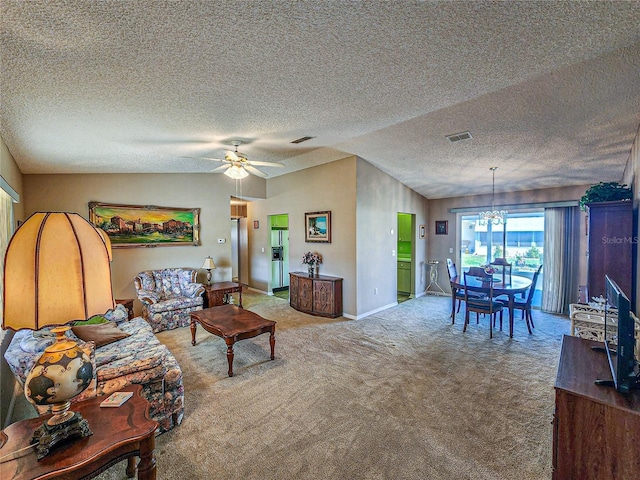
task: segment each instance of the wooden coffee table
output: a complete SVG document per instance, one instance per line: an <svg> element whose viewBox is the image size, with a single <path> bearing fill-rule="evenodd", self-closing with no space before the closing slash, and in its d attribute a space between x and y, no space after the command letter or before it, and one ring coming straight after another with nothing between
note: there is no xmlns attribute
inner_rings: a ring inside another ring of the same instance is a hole
<svg viewBox="0 0 640 480"><path fill-rule="evenodd" d="M139 480L156 480L156 461L154 453L157 422L149 418L149 402L140 395L141 385L133 385L122 388L122 391L133 391L134 395L118 408L100 408L99 403L107 397L102 396L72 404L71 410L79 413L86 419L93 434L87 437L79 438L71 437L62 441L44 458L38 461L35 447L24 449L29 446L33 433L49 415L20 421L10 425L0 433L0 457L4 458L0 466L0 479L62 479L91 478L124 459L129 459L126 472L128 477L133 477L136 470L134 456L141 457L137 468Z"/></svg>
<svg viewBox="0 0 640 480"><path fill-rule="evenodd" d="M196 345L196 331L198 323L208 332L224 339L227 345L228 373L229 378L233 376L233 346L236 341L251 338L269 332L270 336L271 360L274 360L275 336L275 321L267 320L257 314L234 305L223 305L197 311L190 313L191 319L190 327L192 336L192 345Z"/></svg>

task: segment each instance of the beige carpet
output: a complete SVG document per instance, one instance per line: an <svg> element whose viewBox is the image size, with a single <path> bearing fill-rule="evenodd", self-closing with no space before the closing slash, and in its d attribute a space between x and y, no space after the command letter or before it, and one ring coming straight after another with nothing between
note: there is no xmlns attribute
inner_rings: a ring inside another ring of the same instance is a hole
<svg viewBox="0 0 640 480"><path fill-rule="evenodd" d="M157 335L175 354L184 372L186 416L181 426L156 438L158 479L547 479L551 478L551 426L554 398L553 388L562 335L569 332L569 318L533 312L537 329L529 336L523 321L517 321L514 339L498 331L490 341L485 319L462 334L462 314L454 326L449 319L449 297L428 296L417 298L359 321L313 317L292 310L282 298L246 293L245 307L277 322L275 361L269 361L268 334L235 344L234 377L228 378L225 341L198 329L197 345L192 347L188 327ZM97 477L104 480L125 478L123 461Z"/></svg>

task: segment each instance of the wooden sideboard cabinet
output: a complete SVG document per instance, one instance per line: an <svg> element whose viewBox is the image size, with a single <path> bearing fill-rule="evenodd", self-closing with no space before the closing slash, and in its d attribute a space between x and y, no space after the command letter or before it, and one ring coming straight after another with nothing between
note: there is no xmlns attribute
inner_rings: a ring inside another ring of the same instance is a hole
<svg viewBox="0 0 640 480"><path fill-rule="evenodd" d="M611 375L606 353L595 351L590 347L603 345L603 343L571 336L564 336L555 388L555 410L553 422L553 480L616 480L638 478L640 471L640 391L636 390L628 394L621 394L611 387L595 385L594 380L611 380Z"/></svg>
<svg viewBox="0 0 640 480"><path fill-rule="evenodd" d="M343 312L342 297L342 278L322 275L311 277L306 273L300 272L291 272L290 277L289 294L291 307L302 312L315 315L335 318L341 316Z"/></svg>

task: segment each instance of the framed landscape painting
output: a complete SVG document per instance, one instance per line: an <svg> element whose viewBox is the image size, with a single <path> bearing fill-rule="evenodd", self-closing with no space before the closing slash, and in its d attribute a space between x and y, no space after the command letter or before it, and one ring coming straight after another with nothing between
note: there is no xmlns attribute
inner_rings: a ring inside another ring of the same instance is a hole
<svg viewBox="0 0 640 480"><path fill-rule="evenodd" d="M199 222L200 208L179 208L152 206L123 205L94 202L89 202L89 220L97 227L103 230L109 238L113 248L200 245L199 232L200 226Z"/></svg>
<svg viewBox="0 0 640 480"><path fill-rule="evenodd" d="M331 243L331 211L324 211L322 212L313 212L305 213L305 223L306 229L305 238L305 242L318 242Z"/></svg>

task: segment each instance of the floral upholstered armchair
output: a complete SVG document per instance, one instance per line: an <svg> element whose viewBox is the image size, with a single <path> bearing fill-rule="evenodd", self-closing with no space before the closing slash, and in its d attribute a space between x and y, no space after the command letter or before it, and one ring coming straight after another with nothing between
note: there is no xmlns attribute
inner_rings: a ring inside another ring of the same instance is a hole
<svg viewBox="0 0 640 480"><path fill-rule="evenodd" d="M160 270L151 270L140 272L134 280L137 296L142 304L142 316L151 326L155 334L161 331L189 325L190 321L190 312L203 309L203 293L205 289L203 285L196 282L196 270L185 268L169 268Z"/></svg>

